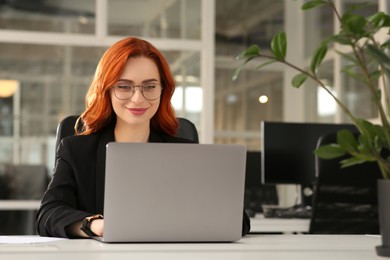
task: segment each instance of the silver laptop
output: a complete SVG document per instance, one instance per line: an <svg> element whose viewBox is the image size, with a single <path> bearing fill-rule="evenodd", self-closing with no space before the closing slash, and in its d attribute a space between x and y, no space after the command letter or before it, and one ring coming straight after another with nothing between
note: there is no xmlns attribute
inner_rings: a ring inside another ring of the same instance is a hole
<svg viewBox="0 0 390 260"><path fill-rule="evenodd" d="M108 143L106 153L106 173L104 211L104 236L100 240L106 242L232 242L241 239L245 177L246 147L239 145L192 144L142 143Z"/></svg>

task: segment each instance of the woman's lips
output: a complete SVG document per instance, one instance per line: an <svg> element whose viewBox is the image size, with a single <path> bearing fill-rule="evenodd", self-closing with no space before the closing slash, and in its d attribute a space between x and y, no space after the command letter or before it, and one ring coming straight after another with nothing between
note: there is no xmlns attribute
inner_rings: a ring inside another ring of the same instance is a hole
<svg viewBox="0 0 390 260"><path fill-rule="evenodd" d="M131 113L134 115L143 115L147 110L147 108L128 108L128 109L130 112Z"/></svg>

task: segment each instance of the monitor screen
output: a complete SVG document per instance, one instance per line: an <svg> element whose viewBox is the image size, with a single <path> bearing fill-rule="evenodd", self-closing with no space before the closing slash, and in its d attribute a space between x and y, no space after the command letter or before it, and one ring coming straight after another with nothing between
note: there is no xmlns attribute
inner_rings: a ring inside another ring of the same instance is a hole
<svg viewBox="0 0 390 260"><path fill-rule="evenodd" d="M255 187L257 188L261 186L261 152L259 151L247 151L246 164L246 169L245 186L246 188L250 188Z"/></svg>
<svg viewBox="0 0 390 260"><path fill-rule="evenodd" d="M314 151L316 148L318 139L323 135L329 133L336 132L342 129L348 129L352 131L357 131L354 125L350 124L334 124L312 123L298 123L276 122L268 122L261 122L262 164L262 184L292 184L311 185L315 179L315 158Z"/></svg>
<svg viewBox="0 0 390 260"><path fill-rule="evenodd" d="M278 198L276 189L276 185L262 185L261 180L261 151L247 151L246 164L245 190L244 205L246 211L250 216L254 216L257 213L262 212L262 205L278 205Z"/></svg>

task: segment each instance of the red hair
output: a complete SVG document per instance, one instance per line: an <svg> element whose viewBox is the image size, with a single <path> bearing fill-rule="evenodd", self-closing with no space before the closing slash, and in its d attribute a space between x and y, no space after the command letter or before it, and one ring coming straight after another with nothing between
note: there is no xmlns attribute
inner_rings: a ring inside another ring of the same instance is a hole
<svg viewBox="0 0 390 260"><path fill-rule="evenodd" d="M133 37L128 37L116 43L106 50L99 62L92 82L86 96L86 108L79 118L83 121L84 126L81 132L76 132L83 135L91 134L100 130L108 124L116 116L111 104L109 91L111 87L118 79L128 59L134 57L145 57L154 61L158 68L163 89L160 100L159 108L156 113L151 119L151 126L155 129L170 135L175 135L178 127L178 123L176 119L174 110L171 104L171 98L174 92L175 86L174 80L171 74L169 66L166 60L160 51L147 41Z"/></svg>

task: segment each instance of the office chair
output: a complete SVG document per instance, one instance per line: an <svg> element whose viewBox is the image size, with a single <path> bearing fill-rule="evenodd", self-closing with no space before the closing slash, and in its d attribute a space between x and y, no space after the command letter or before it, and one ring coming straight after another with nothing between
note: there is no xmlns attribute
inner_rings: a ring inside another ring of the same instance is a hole
<svg viewBox="0 0 390 260"><path fill-rule="evenodd" d="M77 115L72 115L65 118L61 121L57 127L56 140L56 151L60 143L63 138L69 136L74 135L74 126L79 116ZM180 118L177 118L179 123L179 127L176 136L188 139L197 143L199 143L199 139L197 130L195 126L192 122L187 119L178 117Z"/></svg>
<svg viewBox="0 0 390 260"><path fill-rule="evenodd" d="M376 163L366 163L341 169L339 162L346 158L326 159L322 159L316 156L316 170L317 178L314 189L312 215L310 224L309 233L314 234L379 234L379 223L377 205L377 179L381 177L379 169ZM327 144L335 143L337 138L337 132L320 137L317 147Z"/></svg>

